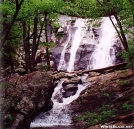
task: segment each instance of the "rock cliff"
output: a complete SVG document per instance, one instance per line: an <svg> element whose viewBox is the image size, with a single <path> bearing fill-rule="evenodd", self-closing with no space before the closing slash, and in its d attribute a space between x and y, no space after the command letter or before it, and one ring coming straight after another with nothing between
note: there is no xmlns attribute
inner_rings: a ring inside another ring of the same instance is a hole
<svg viewBox="0 0 134 129"><path fill-rule="evenodd" d="M35 72L21 76L17 74L15 74L5 79L1 79L1 91L2 89L1 96L1 102L2 118L1 122L3 122L4 126L4 128L15 129L22 129L26 128L29 129L30 123L33 117L38 113L43 110L44 111L50 110L52 107L51 97L54 90L54 87L53 78L49 73L41 72L35 71L37 72Z"/></svg>

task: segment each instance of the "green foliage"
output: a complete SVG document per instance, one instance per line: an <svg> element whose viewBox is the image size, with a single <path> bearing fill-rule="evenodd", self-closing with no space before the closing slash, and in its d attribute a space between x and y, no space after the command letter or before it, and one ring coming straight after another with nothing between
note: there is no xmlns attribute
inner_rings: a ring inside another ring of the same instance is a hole
<svg viewBox="0 0 134 129"><path fill-rule="evenodd" d="M118 84L123 86L124 85L130 85L131 82L128 80L120 80L118 83Z"/></svg>
<svg viewBox="0 0 134 129"><path fill-rule="evenodd" d="M1 84L0 85L2 87L9 87L7 86L12 85L12 83L7 81L8 82L5 82Z"/></svg>
<svg viewBox="0 0 134 129"><path fill-rule="evenodd" d="M123 73L121 74L127 74L127 71L125 70L120 71Z"/></svg>
<svg viewBox="0 0 134 129"><path fill-rule="evenodd" d="M134 105L126 103L125 102L122 106L122 108L124 111L128 111L133 110L134 106Z"/></svg>
<svg viewBox="0 0 134 129"><path fill-rule="evenodd" d="M42 46L46 46L44 47L50 48L55 47L55 43L53 42L44 42L40 43L40 46L38 47Z"/></svg>
<svg viewBox="0 0 134 129"><path fill-rule="evenodd" d="M104 93L103 95L109 98L110 98L110 95L108 93Z"/></svg>
<svg viewBox="0 0 134 129"><path fill-rule="evenodd" d="M56 36L58 38L62 38L64 36L64 32L58 32Z"/></svg>
<svg viewBox="0 0 134 129"><path fill-rule="evenodd" d="M99 111L110 110L110 105L103 105L99 110Z"/></svg>
<svg viewBox="0 0 134 129"><path fill-rule="evenodd" d="M80 116L75 118L75 120L79 122L80 121L85 121L86 123L86 125L90 126L88 125L93 125L100 121L106 121L111 118L116 116L115 115L116 110L112 110L108 109L110 108L110 105L105 105L101 108L97 110L100 112L96 113L98 112L95 113L95 112L90 113L92 112L88 112L82 113L84 114Z"/></svg>
<svg viewBox="0 0 134 129"><path fill-rule="evenodd" d="M110 98L110 94L108 93L103 89L101 91L103 96L109 98Z"/></svg>
<svg viewBox="0 0 134 129"><path fill-rule="evenodd" d="M0 7L2 11L2 13L4 16L2 19L2 21L5 21L6 23L10 23L12 19L13 15L15 11L15 7L16 9L15 4L15 3L9 0L7 0L3 2L0 2Z"/></svg>
<svg viewBox="0 0 134 129"><path fill-rule="evenodd" d="M10 126L13 122L14 120L13 116L9 114L7 117L7 118L4 123L6 126Z"/></svg>
<svg viewBox="0 0 134 129"><path fill-rule="evenodd" d="M45 65L41 65L40 68L41 71L48 71L46 70L50 67L46 65L48 64L43 64Z"/></svg>
<svg viewBox="0 0 134 129"><path fill-rule="evenodd" d="M132 97L131 100L134 105L134 97Z"/></svg>

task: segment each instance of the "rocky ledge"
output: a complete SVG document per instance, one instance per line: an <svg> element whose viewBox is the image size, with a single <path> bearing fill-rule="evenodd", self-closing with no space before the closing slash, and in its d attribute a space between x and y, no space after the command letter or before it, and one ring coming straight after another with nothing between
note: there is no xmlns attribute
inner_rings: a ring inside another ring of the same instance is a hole
<svg viewBox="0 0 134 129"><path fill-rule="evenodd" d="M39 72L38 71L22 76L15 74L6 78L2 79L1 80L1 101L0 99L1 105L2 116L1 119L3 120L0 120L3 124L4 128L15 129L29 129L30 123L33 117L38 113L43 110L44 111L50 110L52 107L51 97L54 90L54 87L53 78L49 73L45 72Z"/></svg>

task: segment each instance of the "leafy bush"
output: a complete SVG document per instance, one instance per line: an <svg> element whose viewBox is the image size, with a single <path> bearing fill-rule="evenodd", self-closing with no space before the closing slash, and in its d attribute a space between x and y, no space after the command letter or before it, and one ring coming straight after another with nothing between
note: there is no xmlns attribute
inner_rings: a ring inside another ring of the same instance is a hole
<svg viewBox="0 0 134 129"><path fill-rule="evenodd" d="M129 111L133 109L134 107L134 105L126 103L125 102L122 106L122 109L125 111Z"/></svg>

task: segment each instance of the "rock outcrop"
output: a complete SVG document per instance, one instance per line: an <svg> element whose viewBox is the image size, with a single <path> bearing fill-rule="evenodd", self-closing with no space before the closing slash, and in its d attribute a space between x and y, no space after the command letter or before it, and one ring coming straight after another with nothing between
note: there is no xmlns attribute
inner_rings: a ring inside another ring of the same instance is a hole
<svg viewBox="0 0 134 129"><path fill-rule="evenodd" d="M53 78L49 73L45 72L39 72L38 71L22 76L21 76L17 74L12 75L9 77L5 79L1 79L1 94L2 92L1 97L2 119L4 124L4 128L15 129L29 129L30 123L32 119L35 115L41 111L46 111L51 109L52 107L51 97L54 90L54 87Z"/></svg>
<svg viewBox="0 0 134 129"><path fill-rule="evenodd" d="M99 74L101 73L93 72L89 72L88 74L87 81L91 83L89 87L84 91L81 94L77 100L73 101L72 105L73 115L73 119L76 126L76 129L100 129L102 124L103 125L110 125L121 126L130 125L132 126L134 115L133 111L134 105L134 79L134 75L132 71L130 70L119 70L114 72Z"/></svg>

